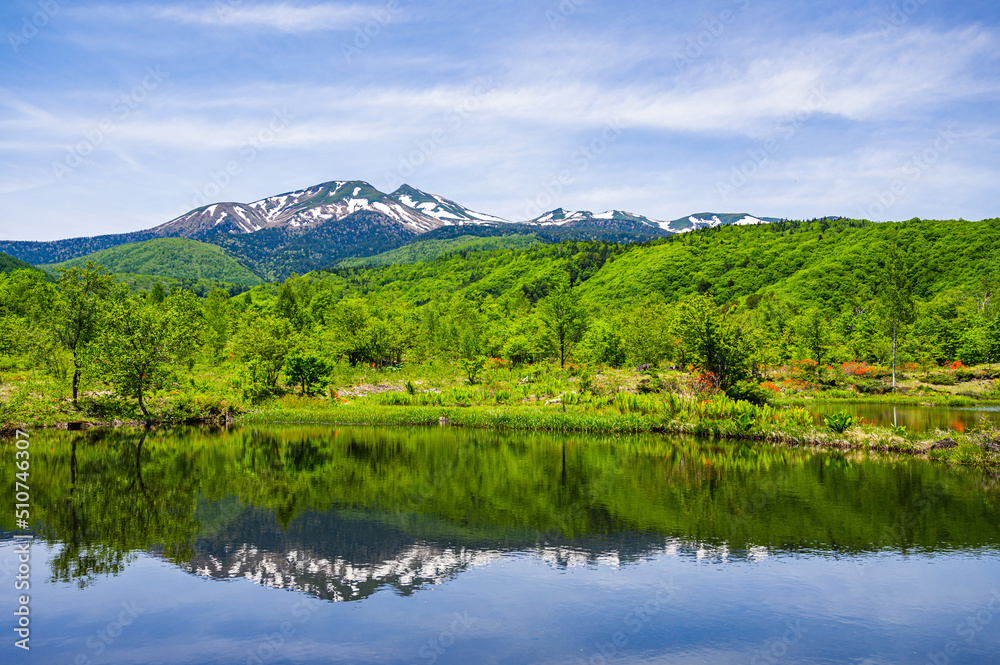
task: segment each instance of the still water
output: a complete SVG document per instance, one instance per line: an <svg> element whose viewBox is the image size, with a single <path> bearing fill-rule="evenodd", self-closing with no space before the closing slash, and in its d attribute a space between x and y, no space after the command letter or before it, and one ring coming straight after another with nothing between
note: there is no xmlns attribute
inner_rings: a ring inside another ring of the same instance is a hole
<svg viewBox="0 0 1000 665"><path fill-rule="evenodd" d="M899 405L844 403L827 403L807 406L808 410L815 414L818 423L824 415L846 412L862 422L869 424L883 426L905 426L909 431L920 432L940 430L944 432L950 431L963 432L972 431L984 419L996 427L1000 427L1000 406L951 407L941 406Z"/></svg>
<svg viewBox="0 0 1000 665"><path fill-rule="evenodd" d="M220 431L37 433L32 437L31 487L35 536L31 557L31 652L15 649L11 618L16 593L5 592L2 663L559 663L751 663L1000 663L1000 481L994 473L913 460L653 437L600 438L444 429L387 429L284 426ZM0 549L0 585L11 590L16 568L11 517L4 511ZM12 445L2 450L8 498L14 495Z"/></svg>

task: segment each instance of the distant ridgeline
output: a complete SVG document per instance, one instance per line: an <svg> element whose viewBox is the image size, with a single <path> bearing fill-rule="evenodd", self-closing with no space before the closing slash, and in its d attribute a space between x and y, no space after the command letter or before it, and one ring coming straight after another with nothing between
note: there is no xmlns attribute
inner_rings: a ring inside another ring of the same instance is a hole
<svg viewBox="0 0 1000 665"><path fill-rule="evenodd" d="M114 247L159 238L184 238L219 246L262 280L271 281L328 267L343 259L374 256L420 240L450 240L460 236L491 237L531 236L542 242L593 240L621 243L634 243L705 228L727 225L762 224L779 220L742 214L701 213L667 222L618 210L602 212L553 210L527 221L514 222L472 210L446 198L403 185L392 193L382 193L364 181L334 181L244 204L228 202L205 205L154 228L137 232L44 242L0 241L0 251L35 265L60 263ZM423 249L408 256L425 255ZM512 244L523 246L524 238Z"/></svg>
<svg viewBox="0 0 1000 665"><path fill-rule="evenodd" d="M250 287L292 273L307 274L315 263L339 252L356 256L324 264L326 278L355 294L381 293L416 303L454 292L476 297L498 297L520 291L533 303L545 295L554 272L565 271L586 301L598 307L656 296L671 300L694 293L711 294L720 304L750 297L750 305L768 293L835 311L873 291L872 281L882 265L879 248L894 244L905 249L920 269L914 287L914 295L925 300L950 289L983 289L997 280L996 256L1000 256L1000 221L994 219L977 222L917 220L895 223L829 218L809 221L787 221L754 225L727 225L624 245L611 228L606 237L586 238L596 231L558 227L534 228L514 224L445 226L415 237L396 226L395 248L378 254L379 243L372 239L380 222L376 218L363 239L339 224L326 224L279 249L277 238L289 234L288 230L274 229L217 238L218 245L177 238L156 239L109 249L58 264L44 264L47 270L94 260L143 289L159 278L178 282L198 280ZM321 239L335 247L344 233L353 237L353 250L323 251ZM9 256L4 265L25 267ZM352 225L364 219L364 212L355 214ZM57 241L64 250L73 241Z"/></svg>
<svg viewBox="0 0 1000 665"><path fill-rule="evenodd" d="M672 300L691 294L711 294L720 304L749 298L751 307L768 293L833 310L871 297L882 266L884 248L894 244L904 248L918 273L913 295L924 300L952 289L970 293L989 282L1000 285L995 257L1000 256L1000 220L969 221L913 221L898 223L874 223L860 220L826 219L804 222L791 221L755 226L725 226L638 244L625 245L596 241L549 244L438 256L429 263L359 267L365 260L351 260L332 270L325 279L354 294L377 293L415 303L456 293L474 298L493 297L522 293L532 302L544 296L554 274L565 271L584 299L595 307L609 307L654 297ZM382 264L379 256L368 262Z"/></svg>
<svg viewBox="0 0 1000 665"><path fill-rule="evenodd" d="M0 273L6 273L22 269L31 269L34 267L31 264L9 255L8 254L0 253Z"/></svg>

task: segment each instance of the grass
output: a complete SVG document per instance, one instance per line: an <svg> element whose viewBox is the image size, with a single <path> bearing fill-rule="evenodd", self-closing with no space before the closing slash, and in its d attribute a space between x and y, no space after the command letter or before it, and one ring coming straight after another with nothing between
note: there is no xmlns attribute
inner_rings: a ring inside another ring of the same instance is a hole
<svg viewBox="0 0 1000 665"><path fill-rule="evenodd" d="M986 442L1000 439L1000 432L987 428L964 434L953 432L908 433L903 430L849 424L839 432L819 424L802 405L822 399L814 396L779 399L776 404L760 406L729 399L724 394L704 395L692 393L682 372L663 372L655 376L661 392L639 393L641 374L628 370L539 364L531 367L512 367L500 361L488 361L476 384L469 384L457 363L433 361L390 368L353 367L344 363L334 366L328 390L311 396L288 391L255 405L243 396L238 367L229 364L200 366L178 371L174 379L146 399L155 420L168 423L234 419L256 423L279 422L416 426L446 424L453 426L502 430L581 432L600 434L659 433L880 452L914 454L951 463L1000 466L998 455L983 448ZM0 385L0 422L37 427L81 420L116 425L141 420L135 402L117 397L104 387L86 384L79 412L72 407L67 377L53 378L50 373L38 371L7 375ZM959 444L957 448L929 451L930 444L949 435Z"/></svg>

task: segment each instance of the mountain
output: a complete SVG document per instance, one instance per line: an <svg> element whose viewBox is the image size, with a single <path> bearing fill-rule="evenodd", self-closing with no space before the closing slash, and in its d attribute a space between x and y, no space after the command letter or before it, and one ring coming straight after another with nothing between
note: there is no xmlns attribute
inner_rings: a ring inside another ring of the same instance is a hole
<svg viewBox="0 0 1000 665"><path fill-rule="evenodd" d="M595 214L589 211L566 211L560 207L535 218L527 223L548 226L576 227L585 226L608 226L622 229L663 231L662 236L728 225L747 225L779 222L779 218L767 217L757 217L744 213L699 213L667 222L652 219L625 211L613 210Z"/></svg>
<svg viewBox="0 0 1000 665"><path fill-rule="evenodd" d="M36 269L31 264L9 255L8 254L0 253L0 273L5 273L12 272L16 270L27 269Z"/></svg>
<svg viewBox="0 0 1000 665"><path fill-rule="evenodd" d="M173 278L179 280L206 280L242 286L259 285L263 280L240 263L218 246L183 238L158 238L146 241L118 246L56 264L43 266L51 269L80 266L89 261L102 265L111 273L129 275L144 275Z"/></svg>
<svg viewBox="0 0 1000 665"><path fill-rule="evenodd" d="M105 249L125 244L139 242L156 237L151 230L135 232L66 239L53 241L0 241L0 252L5 252L10 255L34 265L57 263L96 252Z"/></svg>
<svg viewBox="0 0 1000 665"><path fill-rule="evenodd" d="M762 223L777 220L744 215L702 213L667 223L617 209L595 214L589 211L568 211L558 208L527 222L514 222L472 210L439 195L424 192L405 184L387 195L363 180L333 181L247 203L220 202L200 207L153 228L137 232L44 242L0 241L0 251L33 264L55 264L118 246L159 238L185 238L218 246L264 280L282 279L290 274L326 268L344 258L373 256L400 247L428 234L428 239L452 239L466 234L479 237L534 234L540 241L593 240L624 243L641 242L697 229L730 224Z"/></svg>
<svg viewBox="0 0 1000 665"><path fill-rule="evenodd" d="M746 213L699 213L664 223L660 223L663 228L673 233L681 233L708 228L714 228L727 225L753 225L765 223L775 223L783 220L771 217L755 217Z"/></svg>
<svg viewBox="0 0 1000 665"><path fill-rule="evenodd" d="M403 185L391 194L382 193L364 181L333 181L305 189L273 196L248 204L229 202L203 206L151 230L155 235L197 238L210 237L219 233L246 234L268 229L310 229L332 221L340 221L357 212L366 212L382 215L417 235L445 225L493 223L510 223L503 219L473 211L453 201Z"/></svg>
<svg viewBox="0 0 1000 665"><path fill-rule="evenodd" d="M204 241L220 246L266 280L281 280L294 272L300 274L328 267L340 259L348 257L371 256L403 245L418 237L416 233L381 213L359 210L344 218L306 227L275 227L247 234L219 232L204 237Z"/></svg>
<svg viewBox="0 0 1000 665"><path fill-rule="evenodd" d="M485 223L511 223L501 218L473 211L452 201L436 195L426 193L404 184L391 194L391 198L406 206L423 214L440 219L443 223L457 225Z"/></svg>
<svg viewBox="0 0 1000 665"><path fill-rule="evenodd" d="M430 261L445 255L460 253L464 254L473 251L490 251L500 249L518 249L542 242L533 233L501 236L483 236L464 235L447 239L425 239L421 236L407 245L371 256L346 258L337 262L336 268L406 264Z"/></svg>
<svg viewBox="0 0 1000 665"><path fill-rule="evenodd" d="M592 223L605 224L609 223L622 222L647 226L659 229L664 223L653 220L641 215L637 215L623 211L613 210L595 214L589 211L567 211L561 208L557 208L542 215L528 222L545 226L551 225L570 226L577 226Z"/></svg>
<svg viewBox="0 0 1000 665"><path fill-rule="evenodd" d="M309 229L331 221L339 221L359 211L381 214L413 233L422 233L445 224L439 217L423 212L415 206L405 204L362 181L333 181L305 189L266 198L248 204L236 203L219 203L201 207L153 229L154 234L166 236L201 237L223 231L230 233L253 233L266 229L284 228L291 229ZM424 197L431 196L420 193Z"/></svg>

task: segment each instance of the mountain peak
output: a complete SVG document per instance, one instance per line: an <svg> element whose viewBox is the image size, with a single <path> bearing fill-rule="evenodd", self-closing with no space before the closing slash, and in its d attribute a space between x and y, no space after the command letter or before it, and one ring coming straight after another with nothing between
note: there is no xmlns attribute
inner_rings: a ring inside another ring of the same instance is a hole
<svg viewBox="0 0 1000 665"><path fill-rule="evenodd" d="M455 202L435 194L428 193L404 183L389 196L400 203L423 214L433 217L448 225L457 225L485 223L509 223L509 221L501 218L474 211Z"/></svg>
<svg viewBox="0 0 1000 665"><path fill-rule="evenodd" d="M682 233L707 228L714 228L726 225L751 225L778 222L779 218L767 217L758 217L745 213L720 213L704 212L694 214L687 217L681 218L665 223L663 228L673 233Z"/></svg>

